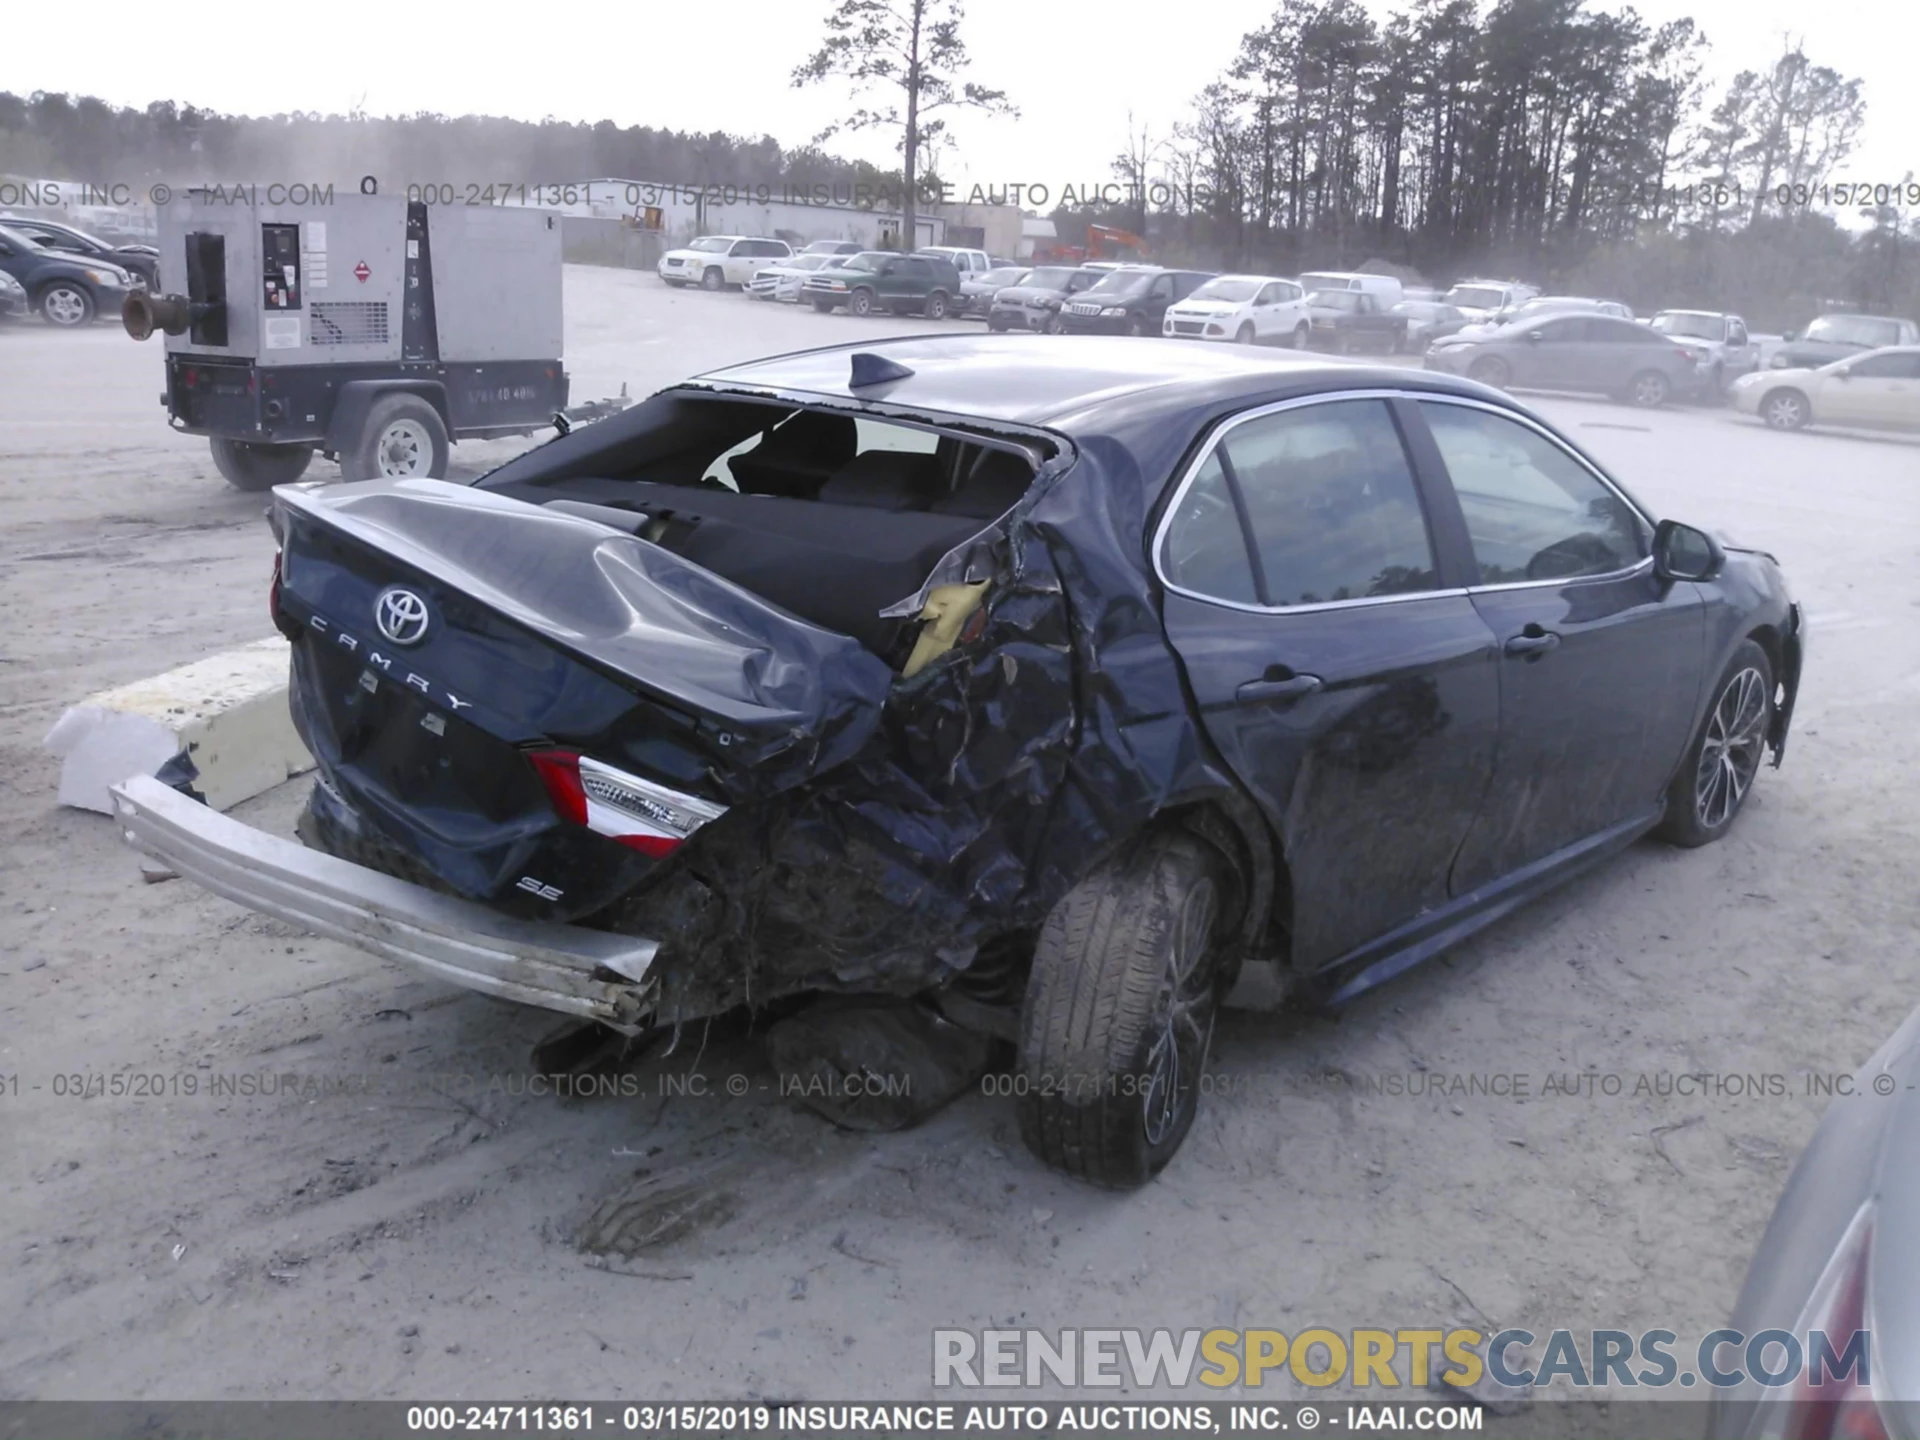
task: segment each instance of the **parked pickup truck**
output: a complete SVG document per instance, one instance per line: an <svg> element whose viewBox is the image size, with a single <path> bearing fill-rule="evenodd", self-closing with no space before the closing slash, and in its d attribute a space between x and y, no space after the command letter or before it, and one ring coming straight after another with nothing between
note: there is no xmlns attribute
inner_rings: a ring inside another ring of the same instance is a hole
<svg viewBox="0 0 1920 1440"><path fill-rule="evenodd" d="M1848 313L1820 315L1803 333L1785 332L1784 343L1770 358L1769 368L1813 368L1884 347L1920 344L1920 328L1913 320Z"/></svg>
<svg viewBox="0 0 1920 1440"><path fill-rule="evenodd" d="M1724 397L1733 381L1760 368L1760 349L1740 316L1725 313L1684 310L1665 310L1657 313L1649 323L1654 331L1671 338L1696 360L1699 393L1710 398Z"/></svg>
<svg viewBox="0 0 1920 1440"><path fill-rule="evenodd" d="M897 314L920 314L930 319L945 319L960 293L960 273L944 258L921 255L902 255L881 251L868 251L844 258L809 277L800 294L823 314L844 306L852 315L863 316L882 310Z"/></svg>
<svg viewBox="0 0 1920 1440"><path fill-rule="evenodd" d="M1394 314L1381 296L1361 291L1316 291L1307 297L1311 323L1310 343L1316 348L1345 353L1366 348L1392 352L1403 347L1408 322L1406 316Z"/></svg>

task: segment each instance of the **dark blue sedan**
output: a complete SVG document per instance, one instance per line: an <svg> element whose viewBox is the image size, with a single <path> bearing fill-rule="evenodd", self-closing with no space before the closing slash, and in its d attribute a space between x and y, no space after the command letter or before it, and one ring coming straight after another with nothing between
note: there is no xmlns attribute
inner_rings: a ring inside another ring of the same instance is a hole
<svg viewBox="0 0 1920 1440"><path fill-rule="evenodd" d="M1239 980L1337 1006L1650 833L1693 847L1728 833L1770 752L1781 758L1803 663L1803 622L1774 561L1653 513L1568 439L1506 394L1461 378L1228 347L1198 351L1131 340L942 335L810 350L705 374L525 454L475 482L385 481L276 490L275 617L291 648L295 718L320 767L298 848L248 830L149 780L121 787L124 829L232 897L462 984L635 1032L745 1007L789 1009L847 993L908 1005L902 1032L954 1027L1018 1044L1012 1091L1026 1141L1051 1165L1107 1186L1139 1185L1164 1167L1191 1126L1216 1011Z"/></svg>

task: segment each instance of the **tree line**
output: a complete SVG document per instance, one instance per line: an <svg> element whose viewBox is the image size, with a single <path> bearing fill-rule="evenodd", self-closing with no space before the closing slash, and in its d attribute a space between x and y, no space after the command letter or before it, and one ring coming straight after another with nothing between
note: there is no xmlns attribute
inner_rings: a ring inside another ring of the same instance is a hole
<svg viewBox="0 0 1920 1440"><path fill-rule="evenodd" d="M1181 122L1161 134L1133 127L1111 168L1134 186L1159 176L1167 193L1202 195L1206 203L1072 212L1064 221L1128 224L1171 250L1211 264L1288 272L1381 260L1439 278L1475 273L1515 275L1580 293L1599 291L1642 308L1679 302L1745 308L1759 324L1799 323L1833 302L1920 312L1920 271L1905 253L1919 241L1920 189L1913 175L1857 177L1846 168L1867 116L1861 82L1818 63L1792 40L1768 69L1740 72L1715 93L1704 80L1708 39L1690 18L1652 26L1629 7L1608 11L1572 0L1421 0L1378 23L1354 0L1282 0L1265 24L1250 32ZM1866 226L1840 227L1833 212L1859 214Z"/></svg>

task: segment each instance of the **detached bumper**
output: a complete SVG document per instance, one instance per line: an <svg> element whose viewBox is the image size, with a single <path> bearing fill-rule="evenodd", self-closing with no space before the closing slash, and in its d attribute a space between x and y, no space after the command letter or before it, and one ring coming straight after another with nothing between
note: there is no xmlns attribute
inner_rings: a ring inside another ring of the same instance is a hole
<svg viewBox="0 0 1920 1440"><path fill-rule="evenodd" d="M148 776L111 787L117 819L128 842L214 893L246 907L413 967L435 978L497 997L597 1021L626 1032L636 1032L651 1011L655 983L650 974L659 943L575 926L512 919L472 902L439 893L263 832L221 814Z"/></svg>

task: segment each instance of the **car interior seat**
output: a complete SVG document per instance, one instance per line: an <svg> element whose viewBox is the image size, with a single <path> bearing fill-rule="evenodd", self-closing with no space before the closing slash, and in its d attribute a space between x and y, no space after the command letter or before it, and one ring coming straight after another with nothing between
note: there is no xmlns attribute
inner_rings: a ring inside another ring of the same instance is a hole
<svg viewBox="0 0 1920 1440"><path fill-rule="evenodd" d="M800 411L768 431L757 447L730 458L727 464L741 492L804 499L816 498L826 482L855 458L858 445L857 422L853 416L816 411Z"/></svg>

